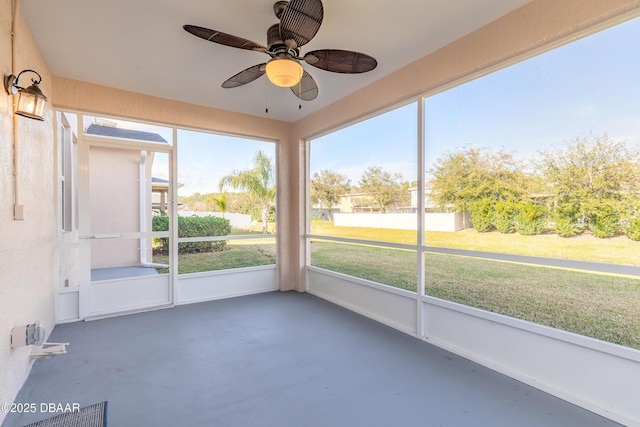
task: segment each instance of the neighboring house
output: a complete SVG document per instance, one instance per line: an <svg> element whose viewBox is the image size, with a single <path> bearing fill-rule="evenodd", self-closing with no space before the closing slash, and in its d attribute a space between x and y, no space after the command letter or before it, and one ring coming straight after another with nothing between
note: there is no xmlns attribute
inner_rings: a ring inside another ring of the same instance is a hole
<svg viewBox="0 0 640 427"><path fill-rule="evenodd" d="M354 193L346 194L340 197L339 205L340 213L354 213L377 212L381 212L380 207L376 205L375 200L370 193L359 192L361 193ZM410 198L410 206L399 206L395 208L395 212L416 212L418 204L418 191L416 187L409 188ZM433 183L425 183L425 210L428 212L438 212L437 206L430 196L432 191Z"/></svg>
<svg viewBox="0 0 640 427"><path fill-rule="evenodd" d="M310 206L310 213L312 218L316 219L327 220L331 220L335 214L340 212L340 208L339 204L333 205L329 211L329 216L327 216L327 209L322 207L317 203Z"/></svg>
<svg viewBox="0 0 640 427"><path fill-rule="evenodd" d="M339 207L340 213L357 213L380 212L381 210L380 206L377 206L375 201L371 195L371 193L352 193L340 196Z"/></svg>
<svg viewBox="0 0 640 427"><path fill-rule="evenodd" d="M433 191L434 183L430 182L425 182L424 195L424 205L425 211L430 212L441 212L434 200L432 199L431 195ZM413 187L409 189L410 193L410 204L412 208L417 209L418 203L418 191L417 187Z"/></svg>
<svg viewBox="0 0 640 427"><path fill-rule="evenodd" d="M169 182L167 179L160 178L152 176L151 178L152 184L152 208L155 213L167 212L169 208L168 202ZM178 182L177 188L183 187L184 184ZM182 204L178 202L178 208L180 211Z"/></svg>
<svg viewBox="0 0 640 427"><path fill-rule="evenodd" d="M418 210L418 188L409 188L410 196L410 206L395 207L394 212L383 212L376 204L370 193L354 193L341 196L340 201L340 212L334 216L334 225L339 226L416 230L416 219L415 215ZM440 231L453 232L472 227L469 212L447 212L439 208L430 196L433 188L433 183L425 183L425 194L424 207L425 211L424 226L425 231ZM366 215L371 213L378 213L382 215Z"/></svg>
<svg viewBox="0 0 640 427"><path fill-rule="evenodd" d="M159 134L150 132L120 128L117 128L114 124L94 123L89 126L85 132L87 134L122 139L161 143L168 144L168 142Z"/></svg>
<svg viewBox="0 0 640 427"><path fill-rule="evenodd" d="M146 150L105 148L98 146L92 146L90 152L90 180L89 189L91 196L91 235L106 235L125 232L147 232L152 230L153 198L155 192L159 207L167 205L168 181L152 177L152 170L155 152ZM151 239L133 239L113 239L95 240L91 250L92 269L140 265L152 262ZM93 123L84 131L87 136L104 137L167 144L168 142L157 133L118 128L114 126Z"/></svg>

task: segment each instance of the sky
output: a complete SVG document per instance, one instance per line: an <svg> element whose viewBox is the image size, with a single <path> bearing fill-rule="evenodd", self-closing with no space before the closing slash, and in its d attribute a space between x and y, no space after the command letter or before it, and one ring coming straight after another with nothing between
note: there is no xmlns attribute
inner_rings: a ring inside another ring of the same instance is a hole
<svg viewBox="0 0 640 427"><path fill-rule="evenodd" d="M401 173L405 180L412 181L417 180L417 133L418 111L416 103L412 103L315 139L311 141L310 158L310 171L312 175L316 172L326 169L336 171L348 177L353 185L357 185L360 178L369 166L381 166L384 170Z"/></svg>
<svg viewBox="0 0 640 427"><path fill-rule="evenodd" d="M427 171L433 161L447 152L471 146L505 151L522 158L532 157L541 151L562 147L578 137L607 135L610 139L626 141L630 147L640 148L640 17L613 27L432 96L425 99L425 146ZM417 180L417 106L415 102L311 140L311 175L325 168L345 174L356 186L366 168L379 165L386 171L400 173L407 182ZM233 171L248 168L258 150L262 150L275 160L275 144L271 142L199 132L178 130L178 181L182 186L179 190L180 195L217 192L220 179ZM119 121L119 127L157 132L173 145L172 128ZM163 178L168 176L168 156L158 156L153 175Z"/></svg>
<svg viewBox="0 0 640 427"><path fill-rule="evenodd" d="M179 195L188 195L198 192L205 194L219 191L219 183L222 177L230 174L234 171L246 170L251 167L258 151L262 151L275 162L275 150L276 146L274 142L264 141L192 131L178 130L178 182L183 185L178 191Z"/></svg>
<svg viewBox="0 0 640 427"><path fill-rule="evenodd" d="M471 146L503 150L523 159L534 156L539 152L561 147L581 136L607 136L611 139L626 141L631 147L640 148L640 18L590 36L430 97L425 100L425 146L427 170L433 161L447 152ZM355 184L368 166L378 165L391 172L400 172L409 181L416 178L416 131L416 105L412 104L316 139L311 143L311 173L324 169L331 169L344 174Z"/></svg>

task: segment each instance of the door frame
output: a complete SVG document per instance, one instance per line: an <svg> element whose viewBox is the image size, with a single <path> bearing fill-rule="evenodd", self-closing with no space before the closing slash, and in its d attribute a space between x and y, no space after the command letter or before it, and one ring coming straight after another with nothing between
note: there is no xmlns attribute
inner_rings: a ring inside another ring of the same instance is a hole
<svg viewBox="0 0 640 427"><path fill-rule="evenodd" d="M167 281L167 297L166 301L130 306L125 305L120 308L96 310L92 309L94 302L93 296L97 294L99 288L100 292L112 295L122 289L124 281L134 281L143 286L153 286L153 280L142 278L111 279L104 281L91 281L91 250L92 242L98 238L115 239L147 239L153 237L169 237L172 243L170 254L173 255L174 238L172 238L174 223L173 218L176 210L173 203L174 198L175 162L173 144L162 144L85 134L83 129L79 129L78 164L78 221L80 238L79 243L79 319L88 319L106 317L140 311L144 311L173 306L175 301L174 278L174 256L170 260L169 274L160 276ZM94 147L101 147L109 149L119 149L137 151L148 151L168 154L169 179L167 205L170 217L169 230L165 232L141 231L131 233L124 232L111 235L100 235L92 234L91 225L90 151ZM79 115L79 128L83 115Z"/></svg>

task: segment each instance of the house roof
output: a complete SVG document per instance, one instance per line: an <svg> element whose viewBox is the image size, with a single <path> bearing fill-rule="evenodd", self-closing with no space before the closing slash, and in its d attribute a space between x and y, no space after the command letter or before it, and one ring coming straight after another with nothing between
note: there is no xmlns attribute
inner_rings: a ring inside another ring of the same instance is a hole
<svg viewBox="0 0 640 427"><path fill-rule="evenodd" d="M117 138L132 139L153 142L168 143L163 137L156 133L114 127L112 126L105 126L97 124L91 124L86 131L87 134Z"/></svg>
<svg viewBox="0 0 640 427"><path fill-rule="evenodd" d="M157 189L168 189L169 185L169 181L166 179L151 176L153 177L151 178L152 184L152 188ZM184 184L179 182L178 182L176 187L180 188L184 186Z"/></svg>

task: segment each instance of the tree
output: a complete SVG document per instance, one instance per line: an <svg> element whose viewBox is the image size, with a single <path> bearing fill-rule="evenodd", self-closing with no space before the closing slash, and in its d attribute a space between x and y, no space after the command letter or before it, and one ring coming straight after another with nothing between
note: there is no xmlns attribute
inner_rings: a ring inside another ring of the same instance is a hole
<svg viewBox="0 0 640 427"><path fill-rule="evenodd" d="M571 214L574 221L580 217L597 237L609 237L614 235L616 229L623 213L629 212L631 206L637 203L640 197L640 157L638 152L630 150L625 142L610 140L606 134L601 137L586 136L577 138L567 145L554 150L543 152L538 167L554 193L556 206L561 207L574 205L577 211Z"/></svg>
<svg viewBox="0 0 640 427"><path fill-rule="evenodd" d="M330 211L333 206L339 202L341 196L349 192L351 188L351 182L346 176L337 172L329 170L323 170L313 174L310 183L310 198L312 203L317 203L323 209L327 209L327 218L330 218Z"/></svg>
<svg viewBox="0 0 640 427"><path fill-rule="evenodd" d="M394 204L402 201L405 195L406 191L404 183L402 182L403 178L400 173L390 173L377 166L372 166L365 171L359 182L359 187L362 192L370 193L376 204L380 207L382 212L385 212L388 207Z"/></svg>
<svg viewBox="0 0 640 427"><path fill-rule="evenodd" d="M188 196L180 196L179 201L185 205L190 210L201 210L204 204L206 204L206 195L202 195L200 192L196 192Z"/></svg>
<svg viewBox="0 0 640 427"><path fill-rule="evenodd" d="M520 200L524 194L524 190L526 178L521 164L510 154L503 151L493 152L487 149L471 147L448 153L437 159L430 171L433 177L431 198L441 209L457 211L469 211L474 203L486 199L495 203L501 200Z"/></svg>
<svg viewBox="0 0 640 427"><path fill-rule="evenodd" d="M212 193L207 199L206 205L208 210L212 210L210 209L213 208L222 213L224 219L225 218L225 214L228 210L228 202L227 198L228 194L225 190L219 197L215 197Z"/></svg>
<svg viewBox="0 0 640 427"><path fill-rule="evenodd" d="M222 178L219 185L221 190L225 186L229 186L236 190L240 189L247 192L254 203L258 203L261 208L262 224L262 232L266 234L269 216L269 208L274 205L276 192L275 171L271 158L267 156L264 152L259 150L254 158L252 166L248 169L244 170L235 170L230 174Z"/></svg>

